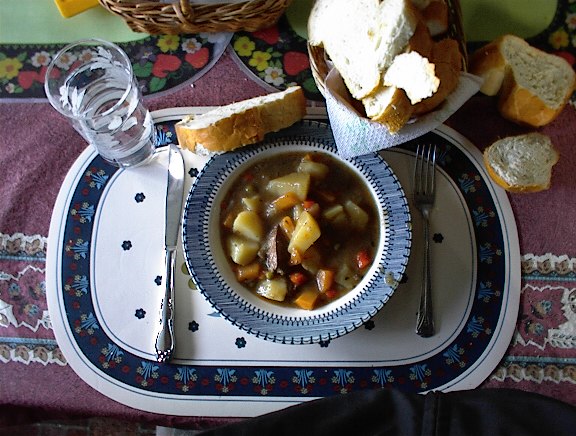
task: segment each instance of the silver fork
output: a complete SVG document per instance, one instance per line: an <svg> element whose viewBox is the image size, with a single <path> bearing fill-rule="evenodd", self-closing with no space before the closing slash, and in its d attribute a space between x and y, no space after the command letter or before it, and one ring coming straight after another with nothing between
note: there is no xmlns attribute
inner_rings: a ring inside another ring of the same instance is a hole
<svg viewBox="0 0 576 436"><path fill-rule="evenodd" d="M414 169L413 188L413 200L423 219L424 239L424 250L423 279L419 310L417 316L416 333L423 337L429 337L435 334L433 311L430 266L430 251L429 218L434 204L435 196L435 175L436 145L424 146L419 145L417 149Z"/></svg>

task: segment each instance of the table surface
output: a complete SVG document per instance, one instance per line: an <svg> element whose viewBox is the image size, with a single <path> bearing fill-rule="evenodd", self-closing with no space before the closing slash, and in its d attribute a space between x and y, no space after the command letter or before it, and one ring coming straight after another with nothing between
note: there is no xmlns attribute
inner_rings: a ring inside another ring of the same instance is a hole
<svg viewBox="0 0 576 436"><path fill-rule="evenodd" d="M70 126L44 99L42 84L46 58L63 45L23 41L19 43L0 43L0 387L0 404L35 408L58 414L106 416L154 422L164 425L187 425L203 428L223 421L204 417L180 417L143 412L112 401L83 382L68 365L55 340L47 308L45 284L47 240L51 214L60 188L69 169L87 145ZM540 393L576 405L576 307L574 303L576 272L576 204L574 197L576 157L571 148L576 129L576 113L573 100L555 121L539 130L551 137L562 157L554 169L551 188L545 192L530 194L508 194L518 229L522 270L519 311L514 335L502 361L480 387L510 387ZM134 66L145 94L145 102L151 110L175 107L220 105L281 89L288 83L297 82L304 86L310 107L323 107L323 100L313 84L301 28L293 20L296 15L290 8L278 24L265 31L215 35L143 36L135 40L122 42L122 46L134 60ZM493 98L476 95L448 120L447 124L467 138L481 150L500 137L529 131L500 118ZM525 36L535 45L560 54L574 64L576 50L573 45L572 5L567 1L560 1L550 24L535 34ZM268 53L257 62L254 52ZM471 51L482 41L468 42ZM276 76L266 66L275 68Z"/></svg>

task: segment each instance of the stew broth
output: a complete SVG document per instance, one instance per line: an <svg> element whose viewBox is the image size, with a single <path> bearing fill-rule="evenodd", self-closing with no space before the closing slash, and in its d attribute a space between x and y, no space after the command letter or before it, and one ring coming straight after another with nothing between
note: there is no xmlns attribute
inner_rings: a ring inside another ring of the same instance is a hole
<svg viewBox="0 0 576 436"><path fill-rule="evenodd" d="M247 169L237 178L221 204L221 241L237 280L257 295L275 303L307 309L317 308L342 296L355 287L369 269L376 252L380 235L378 213L373 197L362 179L344 164L328 154L320 152L287 152L258 162Z"/></svg>

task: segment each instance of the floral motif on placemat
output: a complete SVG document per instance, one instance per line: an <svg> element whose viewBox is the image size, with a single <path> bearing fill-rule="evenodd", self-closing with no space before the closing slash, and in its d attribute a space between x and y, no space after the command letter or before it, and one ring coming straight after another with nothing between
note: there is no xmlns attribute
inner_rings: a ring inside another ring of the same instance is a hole
<svg viewBox="0 0 576 436"><path fill-rule="evenodd" d="M45 269L47 238L40 235L27 235L22 233L6 234L0 233L0 362L16 362L25 364L36 363L65 365L66 361L53 337L51 321L47 310L45 276Z"/></svg>
<svg viewBox="0 0 576 436"><path fill-rule="evenodd" d="M307 98L313 100L322 100L323 98L318 89L312 76L307 49L307 41L295 33L284 15L276 24L269 28L253 32L239 32L234 35L231 42L232 47L239 58L254 75L267 84L281 90L285 89L294 84L302 85Z"/></svg>
<svg viewBox="0 0 576 436"><path fill-rule="evenodd" d="M547 347L567 350L576 348L576 289L573 285L576 280L576 259L564 255L558 256L550 254L540 256L532 254L525 254L522 259L522 270L524 283L521 296L521 315L518 320L517 331L512 344L523 346L534 346L541 350Z"/></svg>
<svg viewBox="0 0 576 436"><path fill-rule="evenodd" d="M6 327L11 326L17 328L23 327L36 332L41 326L47 329L51 328L47 310L45 280L44 276L45 272L44 265L46 257L46 238L39 235L26 235L22 233L16 233L11 235L0 233L0 260L6 262L6 266L0 272L0 327Z"/></svg>
<svg viewBox="0 0 576 436"><path fill-rule="evenodd" d="M117 44L125 51L133 62L134 72L144 95L165 91L193 79L203 73L217 61L228 44L232 34L224 33L211 34L202 33L198 34L150 36L142 40ZM43 86L47 68L53 57L66 44L0 45L0 98L45 98ZM89 50L82 55L90 55ZM69 59L72 64L77 59Z"/></svg>
<svg viewBox="0 0 576 436"><path fill-rule="evenodd" d="M520 316L517 321L517 328L511 344L503 360L484 385L491 387L515 387L524 382L535 383L542 386L538 390L545 394L550 393L551 386L565 383L576 384L576 289L574 285L576 278L576 258L571 258L566 255L556 255L549 253L543 255L526 254L522 256L522 283ZM567 395L564 400L572 403L576 402L576 395Z"/></svg>
<svg viewBox="0 0 576 436"><path fill-rule="evenodd" d="M306 41L293 30L288 19L284 15L275 25L267 29L251 32L239 32L234 35L231 44L239 59L255 77L267 84L281 90L293 83L301 84L305 90L307 97L312 100L324 100L315 84L310 69ZM545 51L557 54L563 57L573 66L576 62L576 3L572 1L560 0L553 21L543 32L528 39L531 44ZM468 43L468 51L470 54L488 41Z"/></svg>
<svg viewBox="0 0 576 436"><path fill-rule="evenodd" d="M576 325L575 321L576 315L570 302L576 292L560 286L536 286L532 284L526 284L522 290L521 304L517 335L514 341L525 345L532 345L542 349L548 344L564 348L572 348L576 341L576 332L570 332ZM567 346L570 341L573 345Z"/></svg>

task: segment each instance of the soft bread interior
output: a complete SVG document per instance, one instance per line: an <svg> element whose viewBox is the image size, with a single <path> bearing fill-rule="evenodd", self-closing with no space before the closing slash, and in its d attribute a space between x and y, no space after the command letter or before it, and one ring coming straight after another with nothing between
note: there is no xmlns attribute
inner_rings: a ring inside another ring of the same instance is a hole
<svg viewBox="0 0 576 436"><path fill-rule="evenodd" d="M310 44L324 47L335 67L339 72L353 97L359 100L375 92L381 81L382 74L391 64L396 56L404 51L415 30L418 20L410 0L357 0L351 8L350 0L317 0L310 13L308 31Z"/></svg>
<svg viewBox="0 0 576 436"><path fill-rule="evenodd" d="M564 59L554 54L548 53L530 45L527 41L514 35L506 34L478 49L470 58L470 72L485 79L480 91L489 96L498 96L498 110L503 117L519 124L538 127L548 124L558 116L566 105L576 86L576 74L570 64Z"/></svg>
<svg viewBox="0 0 576 436"><path fill-rule="evenodd" d="M536 95L549 107L556 109L563 105L565 101L566 91L572 87L574 74L570 65L561 58L557 56L543 52L529 45L523 40L515 38L507 38L502 45L501 49L508 65L511 70L518 85L531 91Z"/></svg>
<svg viewBox="0 0 576 436"><path fill-rule="evenodd" d="M505 182L505 187L517 191L525 189L534 191L549 188L552 167L558 160L559 156L548 136L536 132L532 133L504 138L495 142L484 151L485 161L492 172Z"/></svg>
<svg viewBox="0 0 576 436"><path fill-rule="evenodd" d="M413 50L412 52L401 54L396 57L384 76L384 86L395 86L404 90L410 100L411 104L415 104L433 95L438 89L441 80L435 74L435 66L425 57Z"/></svg>
<svg viewBox="0 0 576 436"><path fill-rule="evenodd" d="M175 125L179 146L203 155L208 155L229 151L241 146L251 144L262 140L265 134L285 128L302 119L306 113L306 99L301 86L294 86L281 91L215 108L201 115L186 117Z"/></svg>

